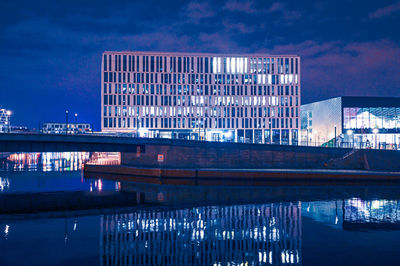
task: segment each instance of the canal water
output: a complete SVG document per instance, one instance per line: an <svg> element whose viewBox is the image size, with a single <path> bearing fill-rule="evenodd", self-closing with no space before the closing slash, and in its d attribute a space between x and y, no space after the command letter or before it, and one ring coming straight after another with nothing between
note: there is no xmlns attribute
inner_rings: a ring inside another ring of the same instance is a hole
<svg viewBox="0 0 400 266"><path fill-rule="evenodd" d="M35 154L12 154L1 162L0 181L0 194L18 193L22 194L51 191L141 191L149 201L160 203L149 206L142 206L73 212L62 212L19 215L0 215L0 265L399 265L400 237L400 187L396 185L354 184L349 186L313 185L255 187L181 187L147 186L100 177L87 179L82 176L81 166L91 155L82 153Z"/></svg>

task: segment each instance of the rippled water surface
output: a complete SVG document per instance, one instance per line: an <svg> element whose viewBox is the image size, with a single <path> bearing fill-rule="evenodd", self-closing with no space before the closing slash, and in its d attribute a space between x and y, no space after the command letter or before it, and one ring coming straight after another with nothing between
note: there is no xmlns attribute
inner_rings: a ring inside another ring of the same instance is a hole
<svg viewBox="0 0 400 266"><path fill-rule="evenodd" d="M99 190L99 179L101 183L101 189L135 191L142 191L147 199L162 204L149 207L119 208L78 212L47 213L23 215L0 215L0 265L236 265L399 265L398 252L400 248L400 191L397 185L382 186L375 184L344 186L274 186L262 188L240 187L225 188L145 186L107 180L103 178L82 179L80 171L35 171L26 170L0 172L2 194L25 191L68 190Z"/></svg>

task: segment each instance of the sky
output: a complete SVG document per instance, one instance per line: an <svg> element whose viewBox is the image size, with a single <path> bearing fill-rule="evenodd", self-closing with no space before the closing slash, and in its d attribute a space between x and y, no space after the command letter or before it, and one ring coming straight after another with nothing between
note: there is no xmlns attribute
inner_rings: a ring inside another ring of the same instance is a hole
<svg viewBox="0 0 400 266"><path fill-rule="evenodd" d="M21 1L0 1L0 107L13 110L12 124L37 128L40 122L65 122L65 109L78 114L78 121L92 124L96 130L100 130L101 62L101 52L110 50L231 53L297 54L301 57L302 104L338 96L400 96L400 1L373 0L279 1L241 1L237 0L219 1L116 1L87 1L81 0Z"/></svg>

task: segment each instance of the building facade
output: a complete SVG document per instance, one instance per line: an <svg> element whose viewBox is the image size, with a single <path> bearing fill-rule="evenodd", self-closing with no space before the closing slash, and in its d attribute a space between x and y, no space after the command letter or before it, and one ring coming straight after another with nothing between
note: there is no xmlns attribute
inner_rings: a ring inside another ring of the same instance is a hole
<svg viewBox="0 0 400 266"><path fill-rule="evenodd" d="M0 132L10 132L11 130L11 111L9 110L4 109L0 109Z"/></svg>
<svg viewBox="0 0 400 266"><path fill-rule="evenodd" d="M204 54L192 53L130 52L104 52L102 58L102 100L101 128L105 132L131 132L142 137L152 137L223 141L233 141L255 143L298 144L300 123L299 119L301 90L300 81L300 57L285 55L274 56L262 54L240 55Z"/></svg>
<svg viewBox="0 0 400 266"><path fill-rule="evenodd" d="M67 123L69 124L63 123L44 123L42 127L42 128L41 132L45 134L80 134L91 133L92 131L90 124L82 123Z"/></svg>
<svg viewBox="0 0 400 266"><path fill-rule="evenodd" d="M339 145L344 147L367 148L381 148L398 149L400 142L400 97L355 97L343 96L307 104L301 106L301 142L305 145Z"/></svg>

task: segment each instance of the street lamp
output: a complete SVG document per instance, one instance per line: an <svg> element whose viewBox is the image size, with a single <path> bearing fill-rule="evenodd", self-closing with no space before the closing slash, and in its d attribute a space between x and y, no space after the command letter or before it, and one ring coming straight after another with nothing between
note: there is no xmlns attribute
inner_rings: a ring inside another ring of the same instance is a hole
<svg viewBox="0 0 400 266"><path fill-rule="evenodd" d="M11 131L11 116L12 112L8 110L6 113L7 114L8 130L9 134Z"/></svg>
<svg viewBox="0 0 400 266"><path fill-rule="evenodd" d="M374 127L373 132L375 135L375 150L377 147L377 135L379 132L379 131L376 127L375 129Z"/></svg>
<svg viewBox="0 0 400 266"><path fill-rule="evenodd" d="M336 125L334 125L334 145L336 148Z"/></svg>
<svg viewBox="0 0 400 266"><path fill-rule="evenodd" d="M77 134L78 133L77 122L77 118L78 114L76 112L74 116L75 116L75 127L74 132L75 130Z"/></svg>
<svg viewBox="0 0 400 266"><path fill-rule="evenodd" d="M318 131L316 130L314 130L314 138L315 146L317 146L317 137Z"/></svg>
<svg viewBox="0 0 400 266"><path fill-rule="evenodd" d="M65 111L66 117L66 124L65 133L67 136L68 132L68 110Z"/></svg>

